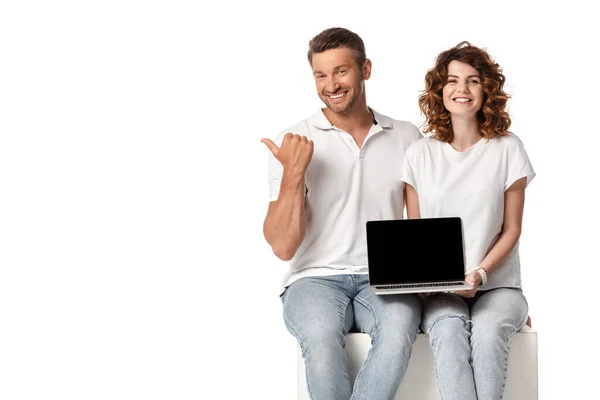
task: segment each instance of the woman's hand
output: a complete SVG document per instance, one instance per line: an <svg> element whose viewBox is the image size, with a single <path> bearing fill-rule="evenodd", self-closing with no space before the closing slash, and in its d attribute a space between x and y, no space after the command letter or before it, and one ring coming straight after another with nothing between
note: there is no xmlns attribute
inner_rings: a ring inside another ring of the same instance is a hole
<svg viewBox="0 0 600 400"><path fill-rule="evenodd" d="M481 285L482 279L481 275L476 271L470 272L465 279L466 283L473 285L473 290L467 290L455 291L454 293L459 296L467 298L472 298L476 294L479 287Z"/></svg>

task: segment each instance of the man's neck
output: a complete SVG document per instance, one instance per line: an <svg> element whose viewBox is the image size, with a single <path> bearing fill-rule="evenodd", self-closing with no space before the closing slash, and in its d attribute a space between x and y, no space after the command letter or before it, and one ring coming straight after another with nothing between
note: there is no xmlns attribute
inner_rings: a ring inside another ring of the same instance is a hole
<svg viewBox="0 0 600 400"><path fill-rule="evenodd" d="M322 111L332 125L351 134L353 136L357 135L362 136L367 134L374 121L374 117L370 109L365 105L357 108L345 113L336 113L327 108Z"/></svg>

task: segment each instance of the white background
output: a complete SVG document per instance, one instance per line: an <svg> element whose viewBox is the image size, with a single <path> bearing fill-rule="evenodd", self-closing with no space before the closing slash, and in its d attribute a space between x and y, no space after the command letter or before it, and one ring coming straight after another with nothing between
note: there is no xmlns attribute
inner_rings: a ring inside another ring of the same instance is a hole
<svg viewBox="0 0 600 400"><path fill-rule="evenodd" d="M507 75L512 129L523 141L538 175L528 188L521 248L524 282L534 326L539 332L539 399L588 399L597 397L597 289L590 285L598 280L599 168L597 17L584 2L442 2L406 3L302 1L294 4L261 2L123 1L2 2L0 14L0 399L295 399L295 341L284 328L278 294L286 264L276 260L262 236L262 223L268 204L267 149L260 141L313 114L320 105L305 56L309 39L325 28L341 25L361 34L373 64L372 78L367 83L368 103L382 113L420 125L417 97L437 53L465 40L489 50Z"/></svg>

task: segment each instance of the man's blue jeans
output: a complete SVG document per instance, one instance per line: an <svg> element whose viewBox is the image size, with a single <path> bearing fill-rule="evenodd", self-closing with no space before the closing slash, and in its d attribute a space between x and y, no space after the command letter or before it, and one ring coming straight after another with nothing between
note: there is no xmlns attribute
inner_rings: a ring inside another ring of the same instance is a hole
<svg viewBox="0 0 600 400"><path fill-rule="evenodd" d="M407 367L421 318L421 305L416 295L375 295L368 284L368 275L345 275L303 278L291 284L282 295L284 321L289 332L299 340L306 367L308 393L313 400L346 400L350 399L387 400L393 399ZM367 358L356 379L353 388L346 367L344 349L347 335L351 330L368 333L371 337L372 345Z"/></svg>
<svg viewBox="0 0 600 400"><path fill-rule="evenodd" d="M438 384L442 400L502 400L506 378L506 372L509 350L509 341L512 335L525 325L528 314L528 305L520 289L500 288L487 291L478 292L474 299L465 299L453 294L437 294L423 297L423 319L422 330L428 334L434 356Z"/></svg>

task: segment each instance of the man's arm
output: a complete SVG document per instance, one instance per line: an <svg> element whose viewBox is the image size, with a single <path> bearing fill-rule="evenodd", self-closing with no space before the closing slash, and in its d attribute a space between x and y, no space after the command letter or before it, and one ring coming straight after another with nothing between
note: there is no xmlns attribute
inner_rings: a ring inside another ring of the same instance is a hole
<svg viewBox="0 0 600 400"><path fill-rule="evenodd" d="M304 176L299 177L287 175L284 171L279 197L276 201L270 202L268 211L264 223L263 230L266 241L270 244L275 255L282 260L287 261L291 259L302 242L305 235L305 210L304 187Z"/></svg>
<svg viewBox="0 0 600 400"><path fill-rule="evenodd" d="M313 142L302 136L289 133L284 136L281 147L277 147L270 139L262 139L278 161L283 165L283 173L279 195L277 200L270 203L263 227L264 236L276 256L285 261L291 260L304 239L306 226L305 201L305 173L313 153Z"/></svg>

